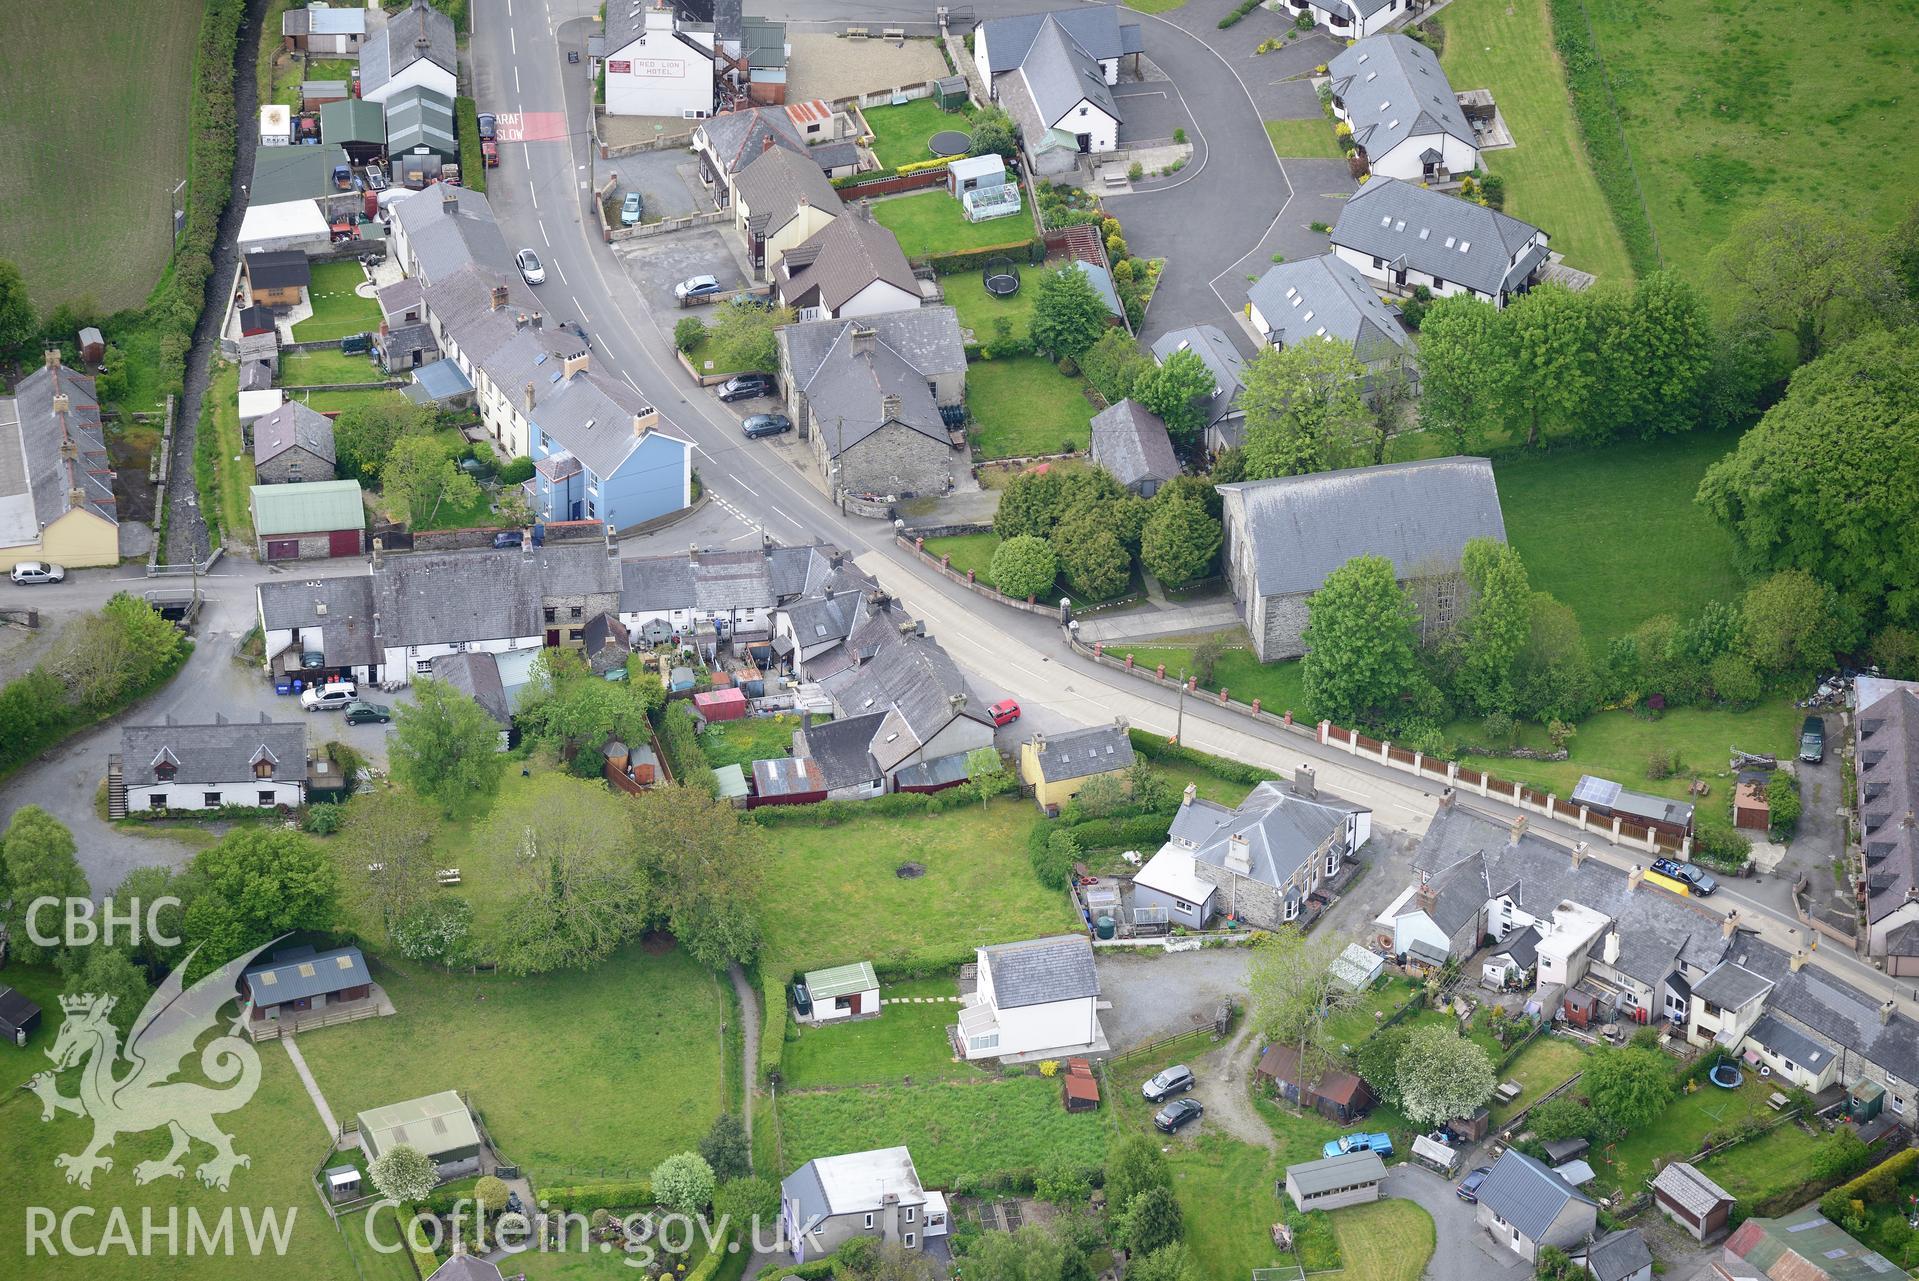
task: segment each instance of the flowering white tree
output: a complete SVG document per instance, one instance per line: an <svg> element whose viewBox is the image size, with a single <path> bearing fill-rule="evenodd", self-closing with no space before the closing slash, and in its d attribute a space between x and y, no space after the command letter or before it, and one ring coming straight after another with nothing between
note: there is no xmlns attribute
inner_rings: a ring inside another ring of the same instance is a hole
<svg viewBox="0 0 1919 1281"><path fill-rule="evenodd" d="M373 1160L368 1167L369 1176L383 1196L402 1203L417 1201L431 1193L440 1181L434 1164L422 1151L407 1145L396 1145Z"/></svg>
<svg viewBox="0 0 1919 1281"><path fill-rule="evenodd" d="M1424 1129L1471 1114L1490 1099L1496 1087L1492 1062L1483 1048L1461 1037L1456 1029L1439 1023L1415 1028L1408 1035L1398 1060L1397 1077L1402 1109L1407 1118Z"/></svg>

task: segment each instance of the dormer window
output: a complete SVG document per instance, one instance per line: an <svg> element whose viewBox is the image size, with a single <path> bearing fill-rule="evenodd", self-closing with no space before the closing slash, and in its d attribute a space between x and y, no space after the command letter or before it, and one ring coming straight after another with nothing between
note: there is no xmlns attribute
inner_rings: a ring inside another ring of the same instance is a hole
<svg viewBox="0 0 1919 1281"><path fill-rule="evenodd" d="M174 779L176 772L176 766L170 761L164 761L154 765L154 772L157 780L168 783Z"/></svg>

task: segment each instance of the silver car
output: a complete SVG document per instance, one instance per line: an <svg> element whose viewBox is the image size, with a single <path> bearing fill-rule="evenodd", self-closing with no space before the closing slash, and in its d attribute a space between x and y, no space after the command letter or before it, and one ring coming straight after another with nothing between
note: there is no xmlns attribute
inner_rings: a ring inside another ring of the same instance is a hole
<svg viewBox="0 0 1919 1281"><path fill-rule="evenodd" d="M66 574L64 567L50 562L24 561L15 565L10 573L11 581L18 585L25 585L62 582Z"/></svg>
<svg viewBox="0 0 1919 1281"><path fill-rule="evenodd" d="M1191 1089L1196 1083L1196 1078L1190 1068L1184 1065L1176 1065L1160 1072L1145 1082L1141 1088L1145 1099L1152 1102L1158 1102L1172 1095Z"/></svg>

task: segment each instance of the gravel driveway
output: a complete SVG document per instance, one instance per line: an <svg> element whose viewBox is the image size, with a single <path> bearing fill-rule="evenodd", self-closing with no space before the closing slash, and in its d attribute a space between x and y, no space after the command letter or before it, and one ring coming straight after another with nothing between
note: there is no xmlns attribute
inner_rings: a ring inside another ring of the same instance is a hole
<svg viewBox="0 0 1919 1281"><path fill-rule="evenodd" d="M1102 999L1113 1006L1100 1014L1109 1042L1117 1052L1209 1022L1219 1001L1229 995L1244 1003L1250 948L1226 947L1167 954L1155 948L1101 950L1096 958Z"/></svg>

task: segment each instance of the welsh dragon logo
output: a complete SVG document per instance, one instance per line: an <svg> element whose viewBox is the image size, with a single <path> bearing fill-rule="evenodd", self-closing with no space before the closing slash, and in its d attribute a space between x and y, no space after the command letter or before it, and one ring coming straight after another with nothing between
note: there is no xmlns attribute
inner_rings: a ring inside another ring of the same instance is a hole
<svg viewBox="0 0 1919 1281"><path fill-rule="evenodd" d="M54 1157L69 1182L89 1189L96 1170L112 1171L113 1159L102 1152L119 1136L167 1127L172 1147L162 1159L139 1162L132 1173L141 1186L163 1177L184 1177L181 1160L196 1139L214 1151L211 1158L197 1167L198 1178L209 1187L226 1190L235 1167L251 1165L250 1157L233 1151L232 1137L221 1130L213 1118L246 1105L261 1080L258 1052L245 1037L241 1014L199 1052L202 1073L222 1089L173 1079L203 1034L219 1022L219 1010L234 997L239 974L269 943L223 965L187 988L182 977L192 953L156 989L131 1029L124 1047L110 1017L116 998L90 994L62 997L64 1020L54 1046L47 1052L55 1067L32 1078L28 1087L42 1100L42 1121L52 1121L59 1110L94 1120L93 1140L79 1153ZM58 1093L57 1074L83 1064L78 1098Z"/></svg>

